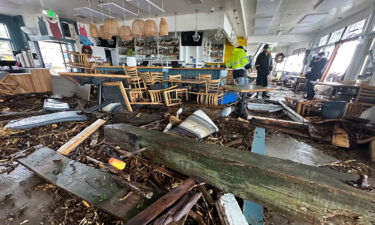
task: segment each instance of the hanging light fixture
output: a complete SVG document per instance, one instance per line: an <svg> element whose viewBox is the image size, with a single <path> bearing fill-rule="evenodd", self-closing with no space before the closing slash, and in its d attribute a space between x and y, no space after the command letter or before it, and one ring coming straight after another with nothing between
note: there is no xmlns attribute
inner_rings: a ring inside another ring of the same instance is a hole
<svg viewBox="0 0 375 225"><path fill-rule="evenodd" d="M137 5L137 9L138 19L134 20L132 24L132 32L135 38L139 41L141 40L143 35L144 35L144 30L145 22L143 20L139 19L140 14L139 5L139 0L138 0Z"/></svg>
<svg viewBox="0 0 375 225"><path fill-rule="evenodd" d="M198 12L200 11L196 10L196 26L194 35L191 37L193 37L193 41L196 42L198 42L199 41L201 37L198 32L197 26L198 20Z"/></svg>
<svg viewBox="0 0 375 225"><path fill-rule="evenodd" d="M102 24L99 28L99 37L104 40L105 40L109 39L108 34L107 36L104 32L104 27ZM103 8L102 3L104 2L101 0L99 0L99 2L101 9L102 22L104 23ZM97 43L98 46L99 44L100 46L101 42L98 38Z"/></svg>
<svg viewBox="0 0 375 225"><path fill-rule="evenodd" d="M124 0L122 0L123 16L123 24L120 28L119 33L119 35L123 42L124 41L131 41L133 38L132 32L129 26L125 26L125 7Z"/></svg>
<svg viewBox="0 0 375 225"><path fill-rule="evenodd" d="M173 42L177 43L175 44L179 43L180 37L177 32L177 12L175 12L175 24L174 24L175 26L173 38Z"/></svg>
<svg viewBox="0 0 375 225"><path fill-rule="evenodd" d="M151 19L147 19L145 22L144 35L146 37L152 37L156 36L156 35L158 32L155 20ZM151 17L150 12L151 14L151 5L149 2L149 17Z"/></svg>
<svg viewBox="0 0 375 225"><path fill-rule="evenodd" d="M110 38L108 38L108 43L111 44L115 43L114 42L112 38L114 36L118 35L119 33L119 25L117 21L115 19L111 18L106 18L108 19L105 19L103 27L104 27L104 30L103 30L106 36ZM109 14L111 17L111 11L109 5L109 0L108 1L108 8Z"/></svg>
<svg viewBox="0 0 375 225"><path fill-rule="evenodd" d="M90 16L91 20L89 28L89 30L91 37L96 38L100 37L99 36L99 32L96 25L93 21L92 13L91 9L92 9L91 5L92 1L91 3L92 0L88 0L90 11Z"/></svg>
<svg viewBox="0 0 375 225"><path fill-rule="evenodd" d="M168 22L167 21L165 17L163 17L160 19L159 30L159 35L162 36L168 36L169 32ZM164 0L162 0L162 8L164 11Z"/></svg>
<svg viewBox="0 0 375 225"><path fill-rule="evenodd" d="M221 25L222 15L223 14L222 9L224 7L219 7L220 11L219 10L220 16L218 29L214 36L215 40L218 42L222 40L224 36L223 34Z"/></svg>

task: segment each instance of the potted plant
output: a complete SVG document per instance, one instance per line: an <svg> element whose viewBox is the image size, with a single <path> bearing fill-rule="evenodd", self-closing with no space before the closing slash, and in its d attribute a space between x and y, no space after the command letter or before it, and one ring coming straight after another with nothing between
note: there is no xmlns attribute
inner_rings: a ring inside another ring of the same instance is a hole
<svg viewBox="0 0 375 225"><path fill-rule="evenodd" d="M136 58L135 57L135 53L133 49L131 48L130 47L127 51L126 56L127 54L127 66L137 66Z"/></svg>

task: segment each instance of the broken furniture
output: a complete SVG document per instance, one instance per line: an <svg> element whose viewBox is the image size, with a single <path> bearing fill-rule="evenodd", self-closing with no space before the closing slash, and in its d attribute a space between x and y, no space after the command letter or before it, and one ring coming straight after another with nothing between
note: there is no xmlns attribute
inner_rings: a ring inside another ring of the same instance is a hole
<svg viewBox="0 0 375 225"><path fill-rule="evenodd" d="M200 91L198 92L190 92L190 94L196 95L196 100L198 104L205 105L210 105L217 106L222 99L224 94L222 89L219 88L221 80L211 80L206 78L202 79L200 77L200 79L205 81L205 89L198 90Z"/></svg>
<svg viewBox="0 0 375 225"><path fill-rule="evenodd" d="M116 144L121 147L129 144L135 150L145 147L149 147L153 150L142 153L155 162L185 174L193 176L224 191L232 193L238 197L254 201L264 206L278 211L293 218L302 218L309 223L323 223L338 216L343 216L360 224L371 224L375 219L375 196L367 191L348 185L345 181L356 180L356 176L337 172L326 168L318 168L289 161L265 156L253 153L211 144L207 144L190 139L147 130L124 124L105 125L104 130L106 140Z"/></svg>
<svg viewBox="0 0 375 225"><path fill-rule="evenodd" d="M11 73L0 76L0 94L7 95L18 94L33 93L37 93L48 92L52 91L51 79L51 75L48 69L41 69L29 68L30 72L26 73Z"/></svg>
<svg viewBox="0 0 375 225"><path fill-rule="evenodd" d="M314 85L320 85L331 86L333 89L332 97L331 98L338 101L342 100L345 101L349 101L353 99L355 99L358 94L360 87L361 86L357 84L352 82L328 82L312 81L313 86Z"/></svg>
<svg viewBox="0 0 375 225"><path fill-rule="evenodd" d="M90 55L78 52L71 51L67 51L66 53L68 57L68 62L66 63L69 67L78 69L82 70L87 73L92 73L94 70L95 63L89 61Z"/></svg>

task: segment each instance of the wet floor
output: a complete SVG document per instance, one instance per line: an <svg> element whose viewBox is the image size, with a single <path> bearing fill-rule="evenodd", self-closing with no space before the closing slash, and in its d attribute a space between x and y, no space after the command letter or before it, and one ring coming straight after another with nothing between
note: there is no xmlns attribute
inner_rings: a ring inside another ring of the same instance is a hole
<svg viewBox="0 0 375 225"><path fill-rule="evenodd" d="M8 174L0 174L0 225L13 225L18 224L30 225L41 224L43 217L51 213L49 209L51 204L53 204L53 197L45 191L37 188L40 185L46 183L23 166L19 165L13 171Z"/></svg>

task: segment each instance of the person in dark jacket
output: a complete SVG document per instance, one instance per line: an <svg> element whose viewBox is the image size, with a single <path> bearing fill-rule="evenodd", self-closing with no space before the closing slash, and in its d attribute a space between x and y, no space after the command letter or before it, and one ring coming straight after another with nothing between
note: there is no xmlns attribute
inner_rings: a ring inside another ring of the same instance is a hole
<svg viewBox="0 0 375 225"><path fill-rule="evenodd" d="M256 59L255 66L257 71L257 75L256 84L260 86L267 87L268 85L268 76L272 70L272 58L271 54L269 50L269 46L267 43L263 48L263 52L259 54ZM263 97L269 97L266 92L263 92Z"/></svg>
<svg viewBox="0 0 375 225"><path fill-rule="evenodd" d="M314 86L311 82L311 81L315 81L319 79L321 79L323 72L326 67L328 61L325 57L325 53L323 52L322 52L316 57L314 57L309 66L310 66L311 70L306 76L307 80L308 78L307 89L307 98L308 100L312 100L313 99L315 95Z"/></svg>

